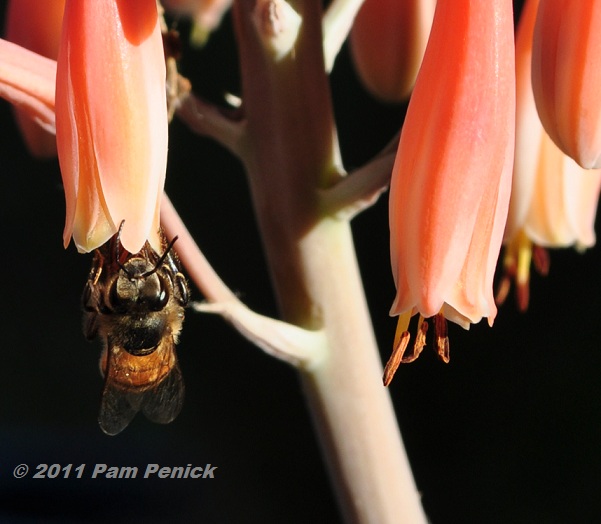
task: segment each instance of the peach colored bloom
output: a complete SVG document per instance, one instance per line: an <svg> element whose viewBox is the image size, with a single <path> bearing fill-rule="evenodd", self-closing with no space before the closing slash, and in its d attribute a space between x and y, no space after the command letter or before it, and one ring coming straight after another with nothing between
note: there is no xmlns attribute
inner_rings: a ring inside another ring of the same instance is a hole
<svg viewBox="0 0 601 524"><path fill-rule="evenodd" d="M532 78L535 100L544 128L559 148L585 168L601 168L601 98L598 93L601 79L601 0L541 0L538 11L533 43Z"/></svg>
<svg viewBox="0 0 601 524"><path fill-rule="evenodd" d="M391 102L400 102L408 97L414 84L423 56L432 22L436 0L366 0L357 15L350 34L350 47L354 64L361 80L366 89L379 99Z"/></svg>
<svg viewBox="0 0 601 524"><path fill-rule="evenodd" d="M508 291L510 278L516 277L518 305L521 310L527 309L529 276L533 245L547 247L563 247L575 245L580 249L593 246L595 239L594 224L601 183L601 170L586 170L579 166L555 145L543 128L536 109L531 80L532 45L538 0L529 0L524 7L516 35L516 74L517 96L516 147L514 163L513 183L505 236L506 249L504 262L506 274L500 285L497 301L502 303ZM548 270L548 260L545 256L541 269L544 274ZM540 253L535 259L541 261Z"/></svg>
<svg viewBox="0 0 601 524"><path fill-rule="evenodd" d="M391 260L397 292L390 314L404 318L418 312L426 318L439 314L467 328L485 316L491 325L497 313L492 291L492 282L506 219L511 180L511 164L514 146L515 116L515 81L512 0L490 0L485 2L466 0L438 0L430 38L408 110L393 171L390 193ZM438 347L442 358L449 349Z"/></svg>
<svg viewBox="0 0 601 524"><path fill-rule="evenodd" d="M38 0L11 0L7 8L6 39L45 57L56 60L58 51L65 0L46 0L42 2ZM49 157L56 155L56 141L55 134L44 129L34 122L26 110L15 107L15 116L27 147L34 156Z"/></svg>
<svg viewBox="0 0 601 524"><path fill-rule="evenodd" d="M72 236L79 252L88 252L103 244L116 232L121 221L126 221L120 238L124 248L133 253L139 252L147 238L158 251L159 205L164 185L167 151L167 116L164 58L156 0L67 0L57 72L56 101L57 143L66 196L67 212L64 240L66 246Z"/></svg>
<svg viewBox="0 0 601 524"><path fill-rule="evenodd" d="M594 224L601 180L601 169L585 170L559 150L546 133L541 133L537 168L532 174L531 200L524 202L522 195L516 195L510 207L510 213L513 218L514 208L527 209L521 226L529 238L538 245L549 247L566 247L574 245L579 249L592 247L595 242ZM512 239L516 223L512 220L512 228L507 230L507 238Z"/></svg>

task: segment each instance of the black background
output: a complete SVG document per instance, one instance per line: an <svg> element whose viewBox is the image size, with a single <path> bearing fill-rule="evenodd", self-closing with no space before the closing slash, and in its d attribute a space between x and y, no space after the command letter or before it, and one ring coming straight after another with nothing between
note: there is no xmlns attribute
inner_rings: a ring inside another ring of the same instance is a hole
<svg viewBox="0 0 601 524"><path fill-rule="evenodd" d="M95 423L102 383L98 370L99 345L86 343L81 332L80 295L92 258L62 247L64 203L57 161L42 162L30 159L17 133L8 103L0 103L0 183L2 242L0 261L2 340L0 351L0 522L127 522L243 522L338 523L338 513L294 371L251 346L218 317L188 313L178 352L188 392L182 415L169 426L156 426L139 417L119 437L105 437ZM601 361L599 249L581 255L569 250L552 252L551 273L546 279L533 275L531 307L526 315L516 313L511 295L491 330L484 322L467 331L451 326L451 363L443 366L431 351L425 351L418 361L400 369L390 389L424 506L433 523L593 522L601 512L599 491L601 471ZM200 245L223 279L255 310L272 316L276 313L244 176L238 162L212 141L194 136L176 120L171 128L167 191ZM346 168L361 165L387 141L401 122L404 108L378 105L359 88L344 49L332 76L333 95ZM362 273L383 360L388 354L396 323L387 316L394 292L389 265L386 196L353 222ZM86 478L94 463L145 468L145 464L218 466L214 480L55 480L13 479L12 470L18 463L87 464ZM228 19L202 52L188 52L182 68L202 95L218 100L226 90L237 92L236 58ZM178 26L185 40L190 27L181 22Z"/></svg>

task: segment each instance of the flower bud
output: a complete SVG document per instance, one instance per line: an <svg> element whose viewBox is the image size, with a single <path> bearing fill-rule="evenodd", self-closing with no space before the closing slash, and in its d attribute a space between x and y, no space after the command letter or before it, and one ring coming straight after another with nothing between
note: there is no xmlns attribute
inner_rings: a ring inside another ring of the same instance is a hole
<svg viewBox="0 0 601 524"><path fill-rule="evenodd" d="M408 97L412 89L421 63L431 27L436 0L365 0L354 22L350 35L350 46L352 58L360 79L367 90L376 97L387 102L400 102Z"/></svg>

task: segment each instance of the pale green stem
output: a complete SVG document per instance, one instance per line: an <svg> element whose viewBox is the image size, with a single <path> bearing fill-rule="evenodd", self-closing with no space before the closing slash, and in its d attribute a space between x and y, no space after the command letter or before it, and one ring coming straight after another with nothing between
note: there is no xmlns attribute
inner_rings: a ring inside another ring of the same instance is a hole
<svg viewBox="0 0 601 524"><path fill-rule="evenodd" d="M321 34L321 1L303 0L291 4L302 18L298 39L289 54L276 60L272 50L266 49L265 35L259 36L256 20L265 20L260 13L253 13L254 2L243 0L235 3L234 14L241 59L246 134L241 146L260 228L281 313L284 320L308 330L319 330L326 335L326 357L300 374L343 512L348 522L390 524L426 522L402 443L388 392L382 385L382 369L359 274L348 221L323 214L318 193L340 182L341 170L327 77L324 70Z"/></svg>
<svg viewBox="0 0 601 524"><path fill-rule="evenodd" d="M331 71L335 60L350 31L355 18L364 0L332 0L327 9L323 17L322 27L323 29L323 38L324 56L326 71Z"/></svg>

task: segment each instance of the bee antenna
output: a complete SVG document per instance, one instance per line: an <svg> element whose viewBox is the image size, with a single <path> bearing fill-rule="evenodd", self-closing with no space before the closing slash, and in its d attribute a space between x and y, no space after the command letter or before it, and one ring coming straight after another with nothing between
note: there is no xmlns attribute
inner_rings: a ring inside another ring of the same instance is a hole
<svg viewBox="0 0 601 524"><path fill-rule="evenodd" d="M125 220L122 220L115 238L115 243L114 248L116 261L120 269L124 271L130 278L141 279L150 276L156 272L163 263L169 254L174 244L177 240L179 236L175 236L168 244L164 252L157 261L153 269L139 275L132 274L120 260L120 253L121 245L120 238L124 225Z"/></svg>
<svg viewBox="0 0 601 524"><path fill-rule="evenodd" d="M115 252L115 259L120 269L122 269L127 275L131 276L129 272L124 265L120 260L120 251L121 245L120 238L124 225L125 220L122 220L120 224L119 228L115 237L115 244L114 248Z"/></svg>
<svg viewBox="0 0 601 524"><path fill-rule="evenodd" d="M145 278L155 273L163 263L169 254L174 244L177 240L179 236L175 236L169 243L166 248L164 252L157 261L153 269L146 272L140 275L136 276L136 278Z"/></svg>

